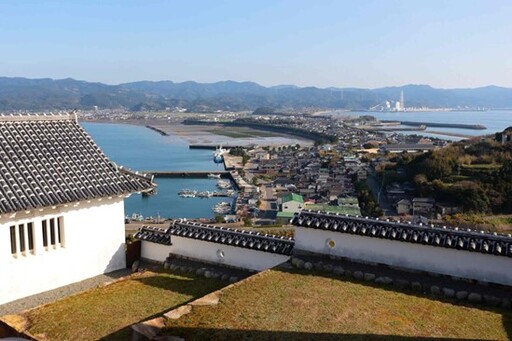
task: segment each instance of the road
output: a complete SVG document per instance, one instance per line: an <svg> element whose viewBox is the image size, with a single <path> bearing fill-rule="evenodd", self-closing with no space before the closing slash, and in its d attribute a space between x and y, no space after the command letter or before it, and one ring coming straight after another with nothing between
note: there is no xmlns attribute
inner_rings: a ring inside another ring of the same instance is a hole
<svg viewBox="0 0 512 341"><path fill-rule="evenodd" d="M274 195L274 191L273 187L262 186L260 187L261 193L261 204L260 213L258 218L262 219L266 219L275 220L276 218L278 206L277 208L277 200Z"/></svg>
<svg viewBox="0 0 512 341"><path fill-rule="evenodd" d="M392 216L397 214L393 206L393 203L388 200L384 192L385 192L381 182L379 182L374 172L370 172L367 179L367 183L375 199L378 203L380 208L382 209L385 216Z"/></svg>

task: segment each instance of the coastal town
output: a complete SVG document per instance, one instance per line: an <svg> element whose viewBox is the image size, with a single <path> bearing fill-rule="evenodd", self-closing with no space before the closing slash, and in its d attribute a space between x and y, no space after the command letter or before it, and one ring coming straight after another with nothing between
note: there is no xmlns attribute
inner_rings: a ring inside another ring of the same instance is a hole
<svg viewBox="0 0 512 341"><path fill-rule="evenodd" d="M398 219L428 219L437 217L436 212L447 212L445 207L437 207L432 199L415 197L415 187L408 183L383 184L382 178L375 172L384 166L394 154L430 151L447 145L450 141L437 138L426 138L419 135L406 135L399 132L386 133L374 129L379 122L372 116L359 116L336 118L331 116L302 114L292 115L250 115L242 113L221 113L205 115L165 114L136 115L128 113L93 113L81 114L82 119L89 122L99 121L126 122L142 125L165 135L180 126L185 129L211 127L230 127L234 129L246 127L271 131L275 133L300 137L296 144L279 144L269 145L244 142L244 138L235 140L223 136L209 137L219 143L191 143L189 148L207 148L213 151L224 143L226 151L223 155L223 165L237 192L235 203L229 210L219 209L223 214L214 219L217 223L242 223L246 226L285 226L293 215L303 209L321 210L353 215L385 215ZM367 187L374 196L361 197ZM127 220L139 220L144 218L127 216ZM202 191L201 196L210 195ZM193 196L186 192L185 197Z"/></svg>
<svg viewBox="0 0 512 341"><path fill-rule="evenodd" d="M76 1L2 1L2 38L5 48L0 60L0 341L150 341L265 341L410 340L512 340L512 93L511 34L512 0L403 1Z"/></svg>

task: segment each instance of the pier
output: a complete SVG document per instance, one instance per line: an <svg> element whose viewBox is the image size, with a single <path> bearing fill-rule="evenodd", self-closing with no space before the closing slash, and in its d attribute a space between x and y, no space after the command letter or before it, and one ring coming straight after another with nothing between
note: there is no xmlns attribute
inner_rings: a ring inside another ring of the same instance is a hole
<svg viewBox="0 0 512 341"><path fill-rule="evenodd" d="M207 178L209 174L220 175L221 178L225 178L233 180L232 176L231 176L230 172L226 171L143 171L143 173L150 174L154 175L155 178L180 178L184 177L193 178Z"/></svg>
<svg viewBox="0 0 512 341"><path fill-rule="evenodd" d="M190 144L188 149L199 149L216 150L221 144ZM225 149L244 148L251 148L255 146L254 144L245 146L233 145L226 145L222 144L222 146Z"/></svg>
<svg viewBox="0 0 512 341"><path fill-rule="evenodd" d="M446 123L424 122L401 121L399 122L401 125L408 126L413 126L418 127L424 125L428 127L451 128L465 129L478 130L485 130L486 128L485 126L478 124L466 124ZM394 123L397 121L389 121L383 120L380 122L385 123Z"/></svg>

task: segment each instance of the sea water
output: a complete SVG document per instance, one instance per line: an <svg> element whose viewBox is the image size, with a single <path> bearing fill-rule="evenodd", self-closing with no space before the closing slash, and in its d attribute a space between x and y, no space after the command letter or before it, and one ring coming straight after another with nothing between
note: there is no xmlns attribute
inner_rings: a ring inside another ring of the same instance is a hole
<svg viewBox="0 0 512 341"><path fill-rule="evenodd" d="M80 123L109 158L116 163L136 171L224 171L223 165L214 164L212 150L189 149L187 141L175 136L164 136L142 126L123 124L97 123ZM211 208L217 203L223 201L232 201L233 199L223 197L207 198L182 198L177 193L182 189L188 189L202 191L215 191L217 180L204 178L156 178L157 188L157 194L149 197L143 197L139 194L133 194L125 200L125 214L130 216L134 213L147 217L178 218L211 218L215 215Z"/></svg>
<svg viewBox="0 0 512 341"><path fill-rule="evenodd" d="M380 120L407 121L419 122L440 123L463 124L479 124L485 126L485 130L436 127L429 127L424 131L412 132L410 134L427 135L458 140L463 138L449 137L428 133L431 131L476 136L492 134L502 131L508 127L512 126L512 111L500 110L494 110L490 111L455 111L409 112L336 112L336 115L352 115L356 116L365 115L370 115L375 117Z"/></svg>

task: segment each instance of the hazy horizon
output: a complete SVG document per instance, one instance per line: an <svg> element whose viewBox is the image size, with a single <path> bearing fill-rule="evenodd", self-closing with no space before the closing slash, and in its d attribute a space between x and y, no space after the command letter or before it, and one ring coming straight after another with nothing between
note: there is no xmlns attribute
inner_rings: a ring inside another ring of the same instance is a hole
<svg viewBox="0 0 512 341"><path fill-rule="evenodd" d="M464 88L460 87L456 88L441 88L435 87L429 84L415 84L413 83L397 85L385 85L381 87L367 88L349 86L345 87L337 87L331 86L323 87L319 87L312 85L307 85L301 86L294 84L276 84L266 85L250 80L240 80L226 79L208 82L201 82L194 80L177 81L169 79L151 80L145 79L135 80L127 82L115 83L109 83L100 81L83 79L78 79L71 77L58 78L48 77L40 77L34 78L22 76L10 76L0 75L0 77L13 78L21 78L33 80L44 79L50 79L56 81L71 79L77 81L83 81L89 83L99 83L114 86L125 84L140 82L171 82L177 84L189 82L193 82L201 84L212 84L225 82L250 83L254 83L267 88L286 86L292 86L302 88L314 87L320 89L338 88L339 89L352 89L373 90L383 88L397 87L398 88L408 86L428 86L435 89L446 90L469 89L492 87L496 87L512 89L512 87L504 87L493 84L489 84L476 87L470 87Z"/></svg>
<svg viewBox="0 0 512 341"><path fill-rule="evenodd" d="M312 86L323 88L333 87L376 88L414 84L424 84L443 89L484 87L491 85L512 88L512 46L509 41L512 34L512 2L504 0L474 1L455 0L447 2L439 0L426 2L390 0L359 3L346 1L268 1L248 2L231 1L174 3L163 1L115 1L104 3L97 1L47 2L28 0L23 2L9 1L0 3L0 35L5 49L0 56L0 76L61 79L68 78L111 84L117 84L143 80L180 82L192 80L201 83L212 83L224 80L249 81L268 86L287 84L303 87Z"/></svg>

